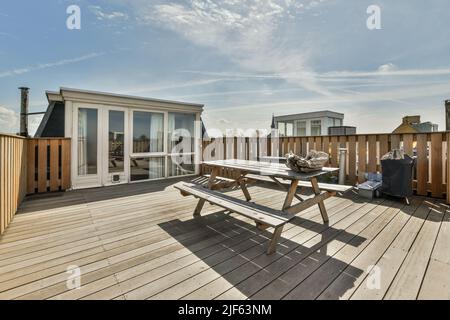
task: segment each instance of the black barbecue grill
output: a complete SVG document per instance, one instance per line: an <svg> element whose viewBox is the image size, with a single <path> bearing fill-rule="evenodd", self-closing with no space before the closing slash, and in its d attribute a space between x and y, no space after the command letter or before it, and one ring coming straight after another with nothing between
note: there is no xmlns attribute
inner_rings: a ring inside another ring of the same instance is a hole
<svg viewBox="0 0 450 320"><path fill-rule="evenodd" d="M387 159L381 161L382 169L382 192L391 196L405 198L407 204L409 205L409 201L408 197L411 197L413 194L412 184L413 180L413 171L415 164L415 159L405 154L403 159Z"/></svg>

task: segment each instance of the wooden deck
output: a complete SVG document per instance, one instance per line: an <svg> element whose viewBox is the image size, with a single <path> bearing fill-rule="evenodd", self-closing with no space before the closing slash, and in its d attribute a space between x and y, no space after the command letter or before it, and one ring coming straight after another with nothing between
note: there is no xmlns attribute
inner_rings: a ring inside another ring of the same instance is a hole
<svg viewBox="0 0 450 320"><path fill-rule="evenodd" d="M261 232L246 218L228 214L217 207L205 206L205 216L193 220L192 215L196 202L193 198L182 198L172 186L177 180L166 181L71 192L59 196L29 199L23 203L19 213L0 240L0 299L356 299L450 299L450 213L445 205L435 200L417 197L413 198L411 207L388 199L367 202L351 194L326 200L330 221L328 225L322 225L320 211L315 207L303 212L285 227L278 253L271 256L264 254L270 232ZM260 203L279 209L283 202L283 193L260 184L248 188L253 197ZM81 289L69 290L67 284L69 266L81 267ZM241 191L236 190L229 193L243 198Z"/></svg>

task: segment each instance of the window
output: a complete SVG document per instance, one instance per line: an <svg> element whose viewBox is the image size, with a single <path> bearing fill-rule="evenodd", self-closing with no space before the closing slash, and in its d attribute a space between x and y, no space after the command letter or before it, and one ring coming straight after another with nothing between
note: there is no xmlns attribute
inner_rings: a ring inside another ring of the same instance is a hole
<svg viewBox="0 0 450 320"><path fill-rule="evenodd" d="M195 125L196 115L192 113L178 113L174 112L164 113L157 113L141 111L133 111L133 150L130 161L130 173L131 181L142 181L177 176L182 176L191 174L195 174ZM166 123L167 127L163 124Z"/></svg>
<svg viewBox="0 0 450 320"><path fill-rule="evenodd" d="M78 111L78 176L95 175L97 174L97 162L98 140L98 109L79 108Z"/></svg>
<svg viewBox="0 0 450 320"><path fill-rule="evenodd" d="M296 121L296 136L306 136L306 121Z"/></svg>
<svg viewBox="0 0 450 320"><path fill-rule="evenodd" d="M133 153L147 153L164 152L164 115L160 113L155 113L135 111L133 113Z"/></svg>
<svg viewBox="0 0 450 320"><path fill-rule="evenodd" d="M312 120L311 123L311 135L314 136L320 136L321 134L321 120Z"/></svg>
<svg viewBox="0 0 450 320"><path fill-rule="evenodd" d="M194 152L195 132L195 114L169 113L168 130L168 149L170 154L189 153Z"/></svg>
<svg viewBox="0 0 450 320"><path fill-rule="evenodd" d="M293 123L286 123L286 136L292 137L294 134L294 128Z"/></svg>
<svg viewBox="0 0 450 320"><path fill-rule="evenodd" d="M162 178L165 177L165 157L146 158L132 158L130 163L131 169L130 173L132 182L139 181Z"/></svg>
<svg viewBox="0 0 450 320"><path fill-rule="evenodd" d="M194 155L189 155L177 156L173 155L168 158L168 171L169 177L181 176L185 175L194 174L195 172L195 162Z"/></svg>
<svg viewBox="0 0 450 320"><path fill-rule="evenodd" d="M342 126L342 121L341 119L333 118L333 126Z"/></svg>
<svg viewBox="0 0 450 320"><path fill-rule="evenodd" d="M132 123L133 131L133 140L132 153L130 161L130 178L132 182L163 178L165 177L165 161L164 150L164 113L157 113L141 111L133 111Z"/></svg>
<svg viewBox="0 0 450 320"><path fill-rule="evenodd" d="M119 173L124 171L124 123L125 115L123 111L109 111L109 120L108 145L109 167L109 173Z"/></svg>
<svg viewBox="0 0 450 320"><path fill-rule="evenodd" d="M168 113L168 151L169 155L168 162L168 174L170 177L175 176L179 176L193 174L195 173L194 153L195 151L195 122L196 118L194 114L176 113Z"/></svg>
<svg viewBox="0 0 450 320"><path fill-rule="evenodd" d="M278 128L280 137L281 136L285 136L286 134L286 127L284 122L278 122Z"/></svg>

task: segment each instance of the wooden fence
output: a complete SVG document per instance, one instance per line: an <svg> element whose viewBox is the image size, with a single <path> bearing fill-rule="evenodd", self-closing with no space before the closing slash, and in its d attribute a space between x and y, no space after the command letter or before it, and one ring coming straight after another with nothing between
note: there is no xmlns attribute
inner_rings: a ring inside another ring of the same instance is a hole
<svg viewBox="0 0 450 320"><path fill-rule="evenodd" d="M27 193L29 194L62 191L70 188L71 183L70 178L71 146L71 140L62 138L42 138L38 139L28 139L27 144L28 148L27 175Z"/></svg>
<svg viewBox="0 0 450 320"><path fill-rule="evenodd" d="M4 231L12 220L19 206L26 194L26 175L27 153L27 143L26 139L17 136L0 134L0 236Z"/></svg>
<svg viewBox="0 0 450 320"><path fill-rule="evenodd" d="M281 156L291 151L298 154L305 154L310 150L325 151L331 155L329 166L335 167L339 166L338 152L341 147L347 149L346 168L347 183L354 184L364 181L364 172L381 172L380 158L393 148L402 148L407 154L417 156L417 162L413 185L414 189L418 195L429 196L440 198L447 196L447 200L450 204L450 193L447 189L450 185L446 183L450 180L449 164L450 159L447 155L450 143L450 133L444 132L437 133L409 134L378 134L339 136L298 137L282 137L277 140L258 138L245 138L215 139L203 142L204 160L219 159L230 159L234 158L256 160L259 155ZM202 168L202 173L208 173L208 168ZM233 175L224 171L223 175Z"/></svg>
<svg viewBox="0 0 450 320"><path fill-rule="evenodd" d="M26 194L30 194L60 191L70 188L70 159L71 146L70 139L63 139L59 138L49 139L27 139L17 136L0 134L0 236L4 231L12 220Z"/></svg>

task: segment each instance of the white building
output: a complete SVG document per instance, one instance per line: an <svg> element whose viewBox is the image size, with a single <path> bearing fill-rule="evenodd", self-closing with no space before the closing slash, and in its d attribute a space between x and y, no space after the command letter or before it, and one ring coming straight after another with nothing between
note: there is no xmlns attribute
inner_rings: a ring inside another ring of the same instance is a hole
<svg viewBox="0 0 450 320"><path fill-rule="evenodd" d="M343 125L344 118L344 114L328 111L320 111L318 112L313 112L279 116L273 117L272 124L272 129L278 129L281 136L319 136L328 135L328 127L338 127Z"/></svg>
<svg viewBox="0 0 450 320"><path fill-rule="evenodd" d="M56 92L47 91L49 106L35 136L40 137L60 137L71 138L71 180L73 189L96 187L174 177L185 175L194 175L199 173L201 137L201 115L204 105L113 94L64 88ZM181 163L174 163L174 159L183 159Z"/></svg>

